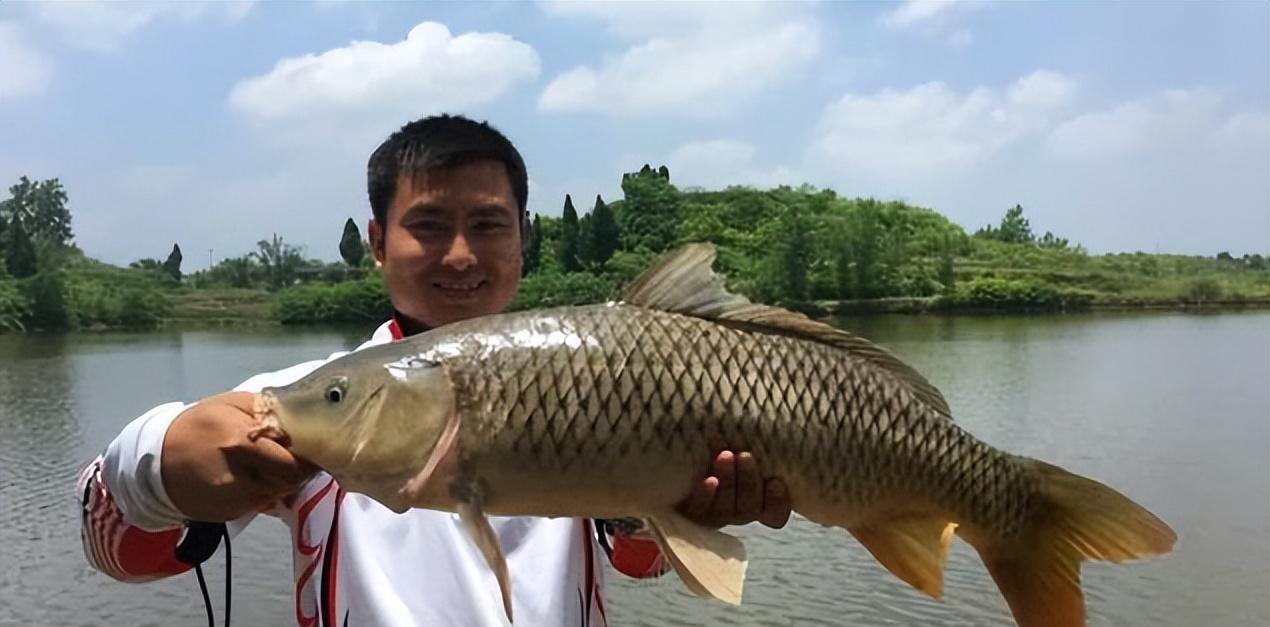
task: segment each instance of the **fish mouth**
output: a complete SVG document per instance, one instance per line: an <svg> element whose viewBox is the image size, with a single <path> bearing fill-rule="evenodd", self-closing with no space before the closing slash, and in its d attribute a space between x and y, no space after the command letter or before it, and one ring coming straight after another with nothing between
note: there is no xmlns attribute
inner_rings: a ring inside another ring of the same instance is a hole
<svg viewBox="0 0 1270 627"><path fill-rule="evenodd" d="M256 395L253 404L253 416L258 424L249 431L248 436L249 440L254 442L263 437L273 440L285 448L291 448L291 437L281 428L276 411L278 404L277 398L271 390L267 389Z"/></svg>

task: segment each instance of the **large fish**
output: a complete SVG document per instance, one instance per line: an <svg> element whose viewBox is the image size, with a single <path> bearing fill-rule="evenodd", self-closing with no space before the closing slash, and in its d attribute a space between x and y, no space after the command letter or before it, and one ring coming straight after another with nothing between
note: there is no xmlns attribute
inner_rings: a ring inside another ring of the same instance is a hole
<svg viewBox="0 0 1270 627"><path fill-rule="evenodd" d="M258 400L259 435L274 436L333 475L345 489L364 493L396 511L419 507L457 512L498 578L509 620L511 581L486 514L644 519L686 586L701 595L739 604L746 565L744 546L731 535L690 522L673 509L699 480L712 451L752 450L766 475L783 478L796 511L816 523L848 529L891 573L933 597L941 596L943 564L954 532L975 547L1021 626L1062 627L1085 624L1078 564L1085 559L1120 561L1169 552L1177 536L1154 515L1107 486L1040 461L1006 453L981 442L955 424L940 392L911 368L871 342L779 308L755 304L727 291L713 270L714 248L689 244L637 278L621 302L490 316L455 323L394 343L362 350L328 363L292 385L264 390Z"/></svg>

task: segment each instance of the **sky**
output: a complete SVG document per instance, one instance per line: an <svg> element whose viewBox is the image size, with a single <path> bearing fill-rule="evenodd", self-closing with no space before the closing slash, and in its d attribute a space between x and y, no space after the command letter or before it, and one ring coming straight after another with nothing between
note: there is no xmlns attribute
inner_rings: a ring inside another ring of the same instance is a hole
<svg viewBox="0 0 1270 627"><path fill-rule="evenodd" d="M334 260L344 219L368 220L364 162L381 140L410 119L447 111L489 121L510 136L528 161L531 212L558 217L567 192L585 212L596 195L619 200L621 173L666 164L680 189L811 184L846 196L895 199L937 210L972 232L1020 203L1036 232L1052 231L1095 252L1270 253L1270 2L990 2L986 1L685 3L619 2L367 3L326 0L312 2L0 3L0 190L23 176L60 179L69 194L76 241L89 255L117 264L165 255L174 241L182 246L187 272L252 250L274 232L317 258Z"/></svg>

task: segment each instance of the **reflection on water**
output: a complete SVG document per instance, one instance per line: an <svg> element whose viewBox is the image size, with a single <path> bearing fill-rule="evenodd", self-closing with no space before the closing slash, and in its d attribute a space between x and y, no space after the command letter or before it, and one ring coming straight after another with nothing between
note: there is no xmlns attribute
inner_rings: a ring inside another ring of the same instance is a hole
<svg viewBox="0 0 1270 627"><path fill-rule="evenodd" d="M1155 511L1180 533L1179 549L1167 559L1121 566L1094 564L1083 569L1091 625L1244 626L1270 621L1270 313L1209 316L1177 315L1045 317L866 317L838 321L841 325L889 346L943 389L960 424L1000 448L1045 459L1109 483ZM202 604L192 575L142 586L120 584L90 570L80 554L74 475L128 420L163 400L197 398L234 385L253 373L278 368L356 344L366 333L339 331L170 332L132 335L0 336L0 625L204 624ZM785 531L743 528L752 557L745 604L737 609L691 598L674 578L635 583L610 574L607 603L614 625L742 624L747 625L1010 625L1007 610L979 562L965 543L955 543L947 570L944 602L929 601L888 574L844 531L817 527L797 517ZM243 625L292 625L285 528L275 521L256 522L235 544L234 622ZM221 595L221 557L208 569L214 599Z"/></svg>

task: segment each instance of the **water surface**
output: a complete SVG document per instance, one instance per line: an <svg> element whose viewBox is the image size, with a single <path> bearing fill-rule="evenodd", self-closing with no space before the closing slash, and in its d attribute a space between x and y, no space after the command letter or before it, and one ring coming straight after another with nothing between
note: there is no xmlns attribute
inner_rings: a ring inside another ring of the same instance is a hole
<svg viewBox="0 0 1270 627"><path fill-rule="evenodd" d="M1091 625L1241 626L1270 624L1270 312L1213 315L1133 315L1050 317L867 317L839 321L839 325L886 344L943 390L959 423L993 445L1053 462L1108 483L1153 510L1177 530L1181 540L1169 558L1122 566L1094 564L1083 569ZM193 574L141 586L117 583L89 568L81 555L75 473L131 419L162 401L198 398L237 384L252 374L323 356L358 343L369 330L284 331L270 330L0 337L0 625L201 625L206 618ZM744 606L733 608L690 597L674 577L636 583L610 573L607 603L614 625L1011 625L1004 603L968 545L955 542L947 569L945 601L930 601L889 575L847 533L795 519L784 531L742 528L752 556ZM292 625L287 532L282 524L262 517L234 542L234 624ZM208 568L216 609L221 607L223 560L218 554Z"/></svg>

